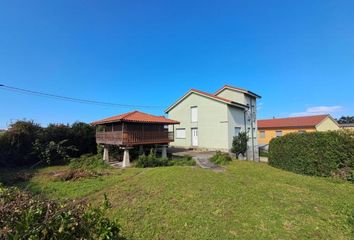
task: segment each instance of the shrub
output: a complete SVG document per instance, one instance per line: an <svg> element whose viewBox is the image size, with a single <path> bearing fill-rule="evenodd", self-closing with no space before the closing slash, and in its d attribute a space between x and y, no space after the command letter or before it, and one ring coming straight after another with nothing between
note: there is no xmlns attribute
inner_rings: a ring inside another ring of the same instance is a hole
<svg viewBox="0 0 354 240"><path fill-rule="evenodd" d="M111 207L106 196L104 196L104 201L101 207L97 208L93 208L84 202L75 202L75 201L64 203L31 196L29 193L21 191L16 188L5 188L0 186L0 239L64 239L111 239L122 240L126 238L121 235L119 225L114 219L113 221L104 216L106 211Z"/></svg>
<svg viewBox="0 0 354 240"><path fill-rule="evenodd" d="M272 166L297 173L301 174L319 176L331 176L340 170L345 168L354 169L354 132L346 131L332 131L330 132L324 132L294 133L288 134L282 137L276 138L271 140L269 148L269 164Z"/></svg>
<svg viewBox="0 0 354 240"><path fill-rule="evenodd" d="M69 168L62 171L57 172L52 176L53 180L62 181L73 181L85 178L93 178L104 175L109 174L108 172L103 170L111 168L111 166L102 160L101 156L97 155L92 155L88 154L82 156L79 158L74 158L70 160Z"/></svg>
<svg viewBox="0 0 354 240"><path fill-rule="evenodd" d="M109 164L102 160L102 156L98 155L94 155L86 154L87 155L83 155L80 157L71 159L69 166L70 168L75 169L84 169L88 170L105 169L111 168L111 166Z"/></svg>
<svg viewBox="0 0 354 240"><path fill-rule="evenodd" d="M249 139L246 132L240 132L238 136L236 136L233 138L232 147L231 151L236 154L237 157L240 154L245 155L245 154L247 150L247 143Z"/></svg>
<svg viewBox="0 0 354 240"><path fill-rule="evenodd" d="M156 157L156 153L152 148L151 150L148 156L147 156L144 154L138 157L135 166L141 168L154 167L167 166L171 166L171 165L170 161L166 158L160 158Z"/></svg>
<svg viewBox="0 0 354 240"><path fill-rule="evenodd" d="M77 152L75 152L73 156L76 157L80 156L83 154L91 153L92 154L96 154L97 152L96 135L95 127L94 127L89 124L81 122L76 122L71 125L71 131L70 129L71 135L72 145L73 145L77 148Z"/></svg>
<svg viewBox="0 0 354 240"><path fill-rule="evenodd" d="M223 153L219 151L217 151L214 156L210 158L210 161L218 165L225 165L231 162L232 160L232 159L229 155L228 153Z"/></svg>
<svg viewBox="0 0 354 240"><path fill-rule="evenodd" d="M268 152L264 151L259 151L259 156L262 157L268 157L269 156Z"/></svg>
<svg viewBox="0 0 354 240"><path fill-rule="evenodd" d="M36 164L45 163L49 165L54 164L61 164L66 163L69 158L69 152L71 151L72 152L77 150L74 146L65 146L67 141L68 140L63 140L57 143L53 141L51 141L48 143L41 143L39 139L38 139L34 142L33 146L33 150L36 154L40 161Z"/></svg>
<svg viewBox="0 0 354 240"><path fill-rule="evenodd" d="M60 164L65 163L68 157L77 157L86 153L97 154L95 135L95 128L85 123L78 122L71 125L55 124L49 124L48 127L44 128L32 121L21 120L11 124L9 130L0 135L0 167L15 167L30 166L36 164L41 161L50 164Z"/></svg>
<svg viewBox="0 0 354 240"><path fill-rule="evenodd" d="M32 121L18 121L11 124L8 131L5 132L0 138L0 164L6 167L17 166L21 166L34 164L38 159L36 155L33 151L33 144L35 140L41 137L43 133L43 129L37 124Z"/></svg>

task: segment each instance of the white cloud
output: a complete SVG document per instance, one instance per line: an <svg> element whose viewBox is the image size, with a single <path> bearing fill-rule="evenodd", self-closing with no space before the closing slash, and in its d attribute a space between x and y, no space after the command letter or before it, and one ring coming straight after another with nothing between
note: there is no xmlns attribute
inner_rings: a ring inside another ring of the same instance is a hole
<svg viewBox="0 0 354 240"><path fill-rule="evenodd" d="M327 114L332 114L334 113L343 111L343 107L341 106L318 106L314 107L310 107L305 110L307 111L301 112L291 113L290 116L302 116Z"/></svg>

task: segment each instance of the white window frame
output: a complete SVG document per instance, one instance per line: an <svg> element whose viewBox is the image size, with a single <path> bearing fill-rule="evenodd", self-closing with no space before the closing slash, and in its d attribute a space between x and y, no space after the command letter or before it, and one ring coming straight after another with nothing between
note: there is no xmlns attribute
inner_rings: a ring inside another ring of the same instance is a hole
<svg viewBox="0 0 354 240"><path fill-rule="evenodd" d="M176 139L185 139L186 137L186 129L184 128L176 128Z"/></svg>
<svg viewBox="0 0 354 240"><path fill-rule="evenodd" d="M265 130L260 130L260 138L265 138L266 134L265 135Z"/></svg>
<svg viewBox="0 0 354 240"><path fill-rule="evenodd" d="M190 109L191 122L194 123L198 122L198 107L196 106L192 106Z"/></svg>
<svg viewBox="0 0 354 240"><path fill-rule="evenodd" d="M234 136L238 137L237 136L241 133L241 127L234 127Z"/></svg>
<svg viewBox="0 0 354 240"><path fill-rule="evenodd" d="M276 130L275 133L276 137L280 137L283 136L283 131L281 130ZM280 133L280 135L277 134Z"/></svg>
<svg viewBox="0 0 354 240"><path fill-rule="evenodd" d="M256 128L253 128L253 136L255 140L257 137L257 133Z"/></svg>

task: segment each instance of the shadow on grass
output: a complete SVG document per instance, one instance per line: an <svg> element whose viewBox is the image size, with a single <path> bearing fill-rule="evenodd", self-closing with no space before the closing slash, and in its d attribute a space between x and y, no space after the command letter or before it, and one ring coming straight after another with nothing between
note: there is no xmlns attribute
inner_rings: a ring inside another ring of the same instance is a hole
<svg viewBox="0 0 354 240"><path fill-rule="evenodd" d="M30 181L33 176L38 172L38 168L33 169L27 168L9 168L5 169L0 169L0 183L1 183L6 186L18 186Z"/></svg>

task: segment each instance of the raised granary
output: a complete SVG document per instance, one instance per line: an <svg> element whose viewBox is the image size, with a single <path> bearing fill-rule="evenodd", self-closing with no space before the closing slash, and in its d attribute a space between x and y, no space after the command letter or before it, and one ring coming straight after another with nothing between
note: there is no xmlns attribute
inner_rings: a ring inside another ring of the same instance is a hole
<svg viewBox="0 0 354 240"><path fill-rule="evenodd" d="M174 141L174 133L169 131L168 125L180 124L178 123L180 122L168 119L163 116L156 116L137 111L127 113L107 118L93 122L92 125L96 126L96 143L104 145L104 151L103 158L105 161L109 161L109 156L108 145L115 145L124 150L123 161L122 167L126 167L130 166L129 150L136 146L142 149L143 145L160 145L162 148L162 156L167 156L167 147L169 143Z"/></svg>

